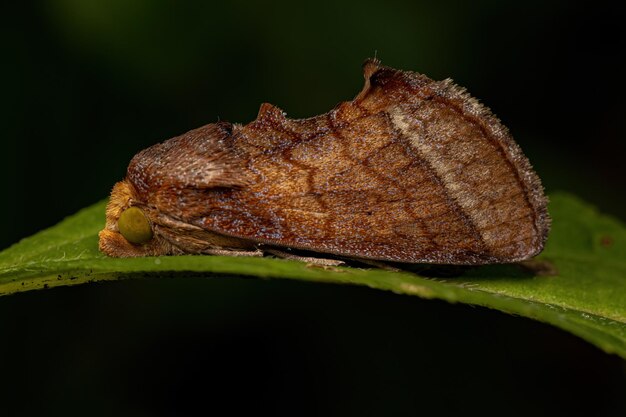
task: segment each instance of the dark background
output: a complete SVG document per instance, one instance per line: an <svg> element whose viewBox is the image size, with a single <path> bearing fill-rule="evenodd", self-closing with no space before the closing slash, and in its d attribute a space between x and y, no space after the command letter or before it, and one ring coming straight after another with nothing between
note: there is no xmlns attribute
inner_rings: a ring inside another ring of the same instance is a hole
<svg viewBox="0 0 626 417"><path fill-rule="evenodd" d="M261 102L274 103L296 119L326 112L339 101L351 99L362 87L361 62L376 52L385 65L424 73L435 79L450 77L488 105L506 124L535 167L548 191L568 190L595 204L603 211L626 220L625 116L624 16L616 2L526 1L423 2L417 1L218 2L52 0L0 6L2 43L1 162L0 248L4 248L107 196L113 183L122 178L129 159L141 148L218 119L244 123L253 120ZM192 415L194 410L214 411L221 406L282 414L377 415L432 414L437 411L519 415L625 415L626 369L623 362L557 329L486 310L388 294L360 288L226 278L208 280L179 278L81 286L0 298L0 415Z"/></svg>

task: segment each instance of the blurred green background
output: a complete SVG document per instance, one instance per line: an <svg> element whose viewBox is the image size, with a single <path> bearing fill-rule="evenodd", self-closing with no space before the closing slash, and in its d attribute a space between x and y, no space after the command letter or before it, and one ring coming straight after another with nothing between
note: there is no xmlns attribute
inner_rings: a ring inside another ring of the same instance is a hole
<svg viewBox="0 0 626 417"><path fill-rule="evenodd" d="M254 119L261 102L276 104L294 118L324 113L340 101L351 99L362 86L361 62L376 53L385 65L422 72L435 79L451 77L492 108L510 129L549 190L569 190L626 221L625 113L624 15L617 2L525 1L415 1L215 2L52 0L2 4L2 106L0 248L7 246L108 195L113 183L122 178L129 160L139 149L218 119L244 123ZM486 310L391 295L358 288L223 278L207 280L179 278L83 286L0 298L0 415L194 415L198 410L213 411L222 406L276 414L335 415L395 415L477 411L485 415L626 415L626 382L624 362L556 329Z"/></svg>

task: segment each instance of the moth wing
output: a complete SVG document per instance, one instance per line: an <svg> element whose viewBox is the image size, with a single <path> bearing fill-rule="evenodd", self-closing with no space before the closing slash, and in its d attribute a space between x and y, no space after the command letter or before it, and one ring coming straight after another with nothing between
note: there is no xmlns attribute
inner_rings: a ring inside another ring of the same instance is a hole
<svg viewBox="0 0 626 417"><path fill-rule="evenodd" d="M354 257L407 262L474 264L515 261L533 256L542 249L549 226L543 189L530 165L506 130L487 109L449 81L435 82L420 74L392 70L370 60L365 66L366 86L354 101L341 104L328 114L305 120L290 120L276 107L264 104L256 121L237 131L235 146L250 157L250 169L257 177L254 183L241 189L228 189L207 193L205 210L192 221L210 230L259 242Z"/></svg>

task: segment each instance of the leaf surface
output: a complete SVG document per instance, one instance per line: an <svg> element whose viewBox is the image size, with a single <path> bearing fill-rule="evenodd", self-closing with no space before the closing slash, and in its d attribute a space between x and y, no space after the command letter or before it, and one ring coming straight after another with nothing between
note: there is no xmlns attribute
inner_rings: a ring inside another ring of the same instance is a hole
<svg viewBox="0 0 626 417"><path fill-rule="evenodd" d="M402 272L344 267L322 268L299 262L268 258L242 258L203 256L152 257L124 259L106 257L97 250L97 234L104 226L105 200L82 210L52 227L23 240L0 253L0 295L36 289L106 280L169 275L232 275L305 280L317 282L362 285L377 289L426 298L434 298L483 306L549 323L578 335L606 351L626 357L626 227L616 220L600 214L592 207L569 194L559 193L551 196L550 210L553 226L544 252L534 260L521 265L494 265L467 269L458 276L447 278L428 277L434 271L418 267L416 272Z"/></svg>

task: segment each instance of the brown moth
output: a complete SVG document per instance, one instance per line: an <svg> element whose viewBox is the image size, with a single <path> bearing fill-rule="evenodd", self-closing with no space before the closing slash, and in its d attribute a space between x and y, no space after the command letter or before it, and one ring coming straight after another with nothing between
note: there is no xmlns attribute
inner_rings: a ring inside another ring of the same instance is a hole
<svg viewBox="0 0 626 417"><path fill-rule="evenodd" d="M290 248L354 259L464 265L514 262L530 258L542 251L550 226L543 189L540 180L507 130L491 112L450 80L434 81L421 74L391 69L370 58L364 65L365 86L353 101L341 103L324 115L292 121L276 106L262 103L257 119L245 126L223 122L209 124L141 151L131 160L125 179L115 185L106 212L106 228L100 232L99 249L110 256L122 257L188 254L257 255L274 250Z"/></svg>

